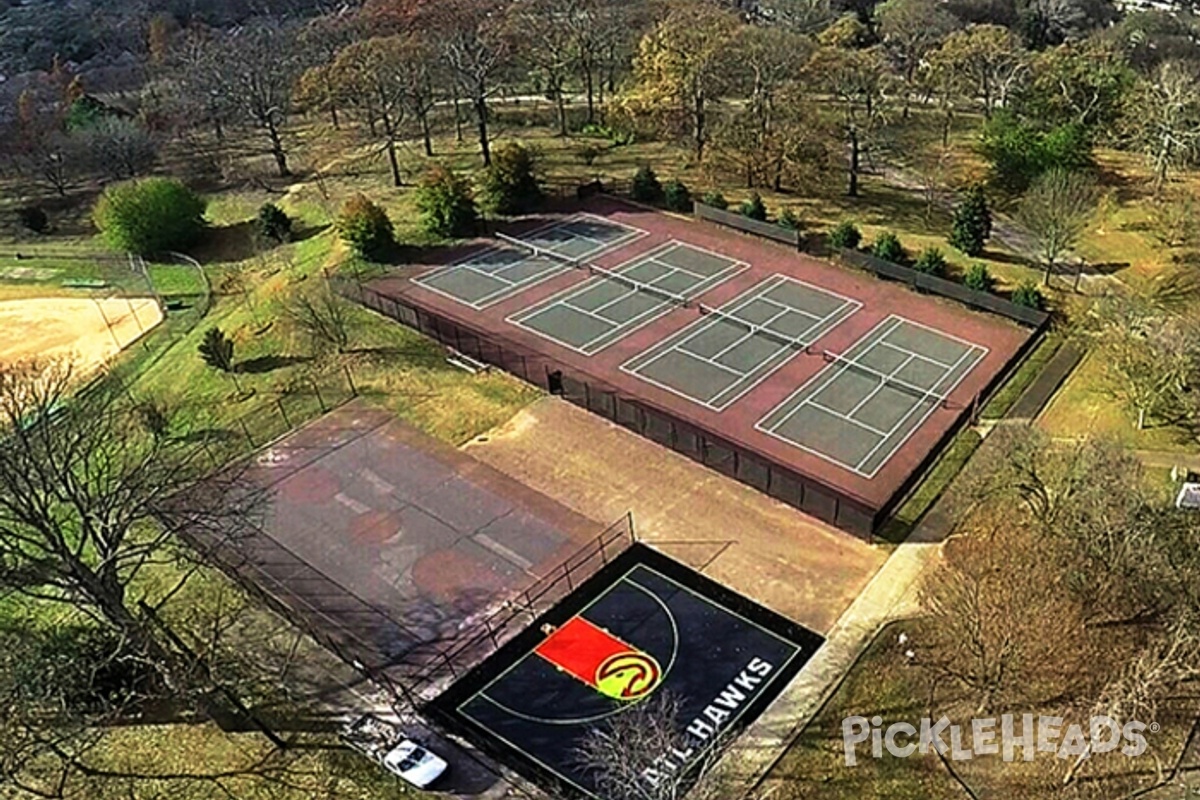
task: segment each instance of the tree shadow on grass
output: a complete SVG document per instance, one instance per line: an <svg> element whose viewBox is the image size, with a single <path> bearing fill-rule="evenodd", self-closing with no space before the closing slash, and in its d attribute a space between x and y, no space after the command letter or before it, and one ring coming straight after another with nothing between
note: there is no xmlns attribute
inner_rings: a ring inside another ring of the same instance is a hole
<svg viewBox="0 0 1200 800"><path fill-rule="evenodd" d="M236 365L235 371L242 374L263 374L291 366L310 362L314 359L310 356L286 356L273 354L243 361Z"/></svg>

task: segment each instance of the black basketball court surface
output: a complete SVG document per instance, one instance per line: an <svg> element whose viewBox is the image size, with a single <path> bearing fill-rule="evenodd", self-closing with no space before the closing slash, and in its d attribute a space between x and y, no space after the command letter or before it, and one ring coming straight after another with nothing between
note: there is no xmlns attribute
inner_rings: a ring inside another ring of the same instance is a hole
<svg viewBox="0 0 1200 800"><path fill-rule="evenodd" d="M552 791L559 789L598 798L594 774L581 761L578 750L588 733L660 693L668 693L681 706L677 726L690 745L672 756L675 770L695 770L713 748L756 718L824 642L820 636L756 604L644 545L634 545L438 698L431 708L473 741ZM646 754L646 780L654 781L654 754Z"/></svg>

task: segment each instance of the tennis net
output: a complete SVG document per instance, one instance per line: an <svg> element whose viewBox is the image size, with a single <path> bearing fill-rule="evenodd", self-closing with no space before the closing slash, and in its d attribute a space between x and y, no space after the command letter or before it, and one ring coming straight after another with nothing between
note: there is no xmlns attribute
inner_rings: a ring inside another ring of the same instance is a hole
<svg viewBox="0 0 1200 800"><path fill-rule="evenodd" d="M783 347L795 350L808 352L811 342L796 337L792 337L765 326L755 324L724 311L701 303L697 305L703 315L713 317L740 329L750 334L768 339Z"/></svg>
<svg viewBox="0 0 1200 800"><path fill-rule="evenodd" d="M496 232L496 238L510 245L524 250L532 255L563 264L572 268L586 271L592 275L601 277L630 289L650 295L664 302L684 307L690 306L690 298L629 277L584 260L567 256L514 237Z"/></svg>
<svg viewBox="0 0 1200 800"><path fill-rule="evenodd" d="M856 360L847 358L842 355L826 350L822 352L825 361L839 365L846 371L854 372L914 397L919 401L932 400L939 405L947 402L948 392L944 394L936 392L932 389L926 389L867 366ZM942 383L944 377L937 382Z"/></svg>

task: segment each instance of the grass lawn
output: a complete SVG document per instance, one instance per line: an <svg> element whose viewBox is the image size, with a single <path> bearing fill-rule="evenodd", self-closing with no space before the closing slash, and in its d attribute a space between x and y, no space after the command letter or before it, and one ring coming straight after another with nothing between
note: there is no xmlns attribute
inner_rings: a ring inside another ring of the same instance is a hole
<svg viewBox="0 0 1200 800"><path fill-rule="evenodd" d="M1172 451L1177 452L1196 452L1197 444L1195 438L1179 427L1150 419L1146 428L1140 431L1136 429L1136 414L1107 390L1103 358L1093 353L1086 356L1053 399L1039 420L1039 424L1052 436L1072 438L1090 435L1101 435L1113 437L1123 445L1132 449Z"/></svg>

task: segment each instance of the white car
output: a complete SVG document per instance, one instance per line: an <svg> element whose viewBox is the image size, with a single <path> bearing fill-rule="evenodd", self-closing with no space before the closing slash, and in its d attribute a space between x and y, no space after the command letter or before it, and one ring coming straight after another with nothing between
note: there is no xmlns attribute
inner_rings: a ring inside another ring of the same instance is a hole
<svg viewBox="0 0 1200 800"><path fill-rule="evenodd" d="M342 738L346 743L410 784L421 789L426 789L448 769L446 761L411 739L404 736L397 726L368 713L358 719L342 730Z"/></svg>
<svg viewBox="0 0 1200 800"><path fill-rule="evenodd" d="M447 770L448 766L446 761L411 740L405 739L385 755L382 760L384 767L419 789L426 789Z"/></svg>

